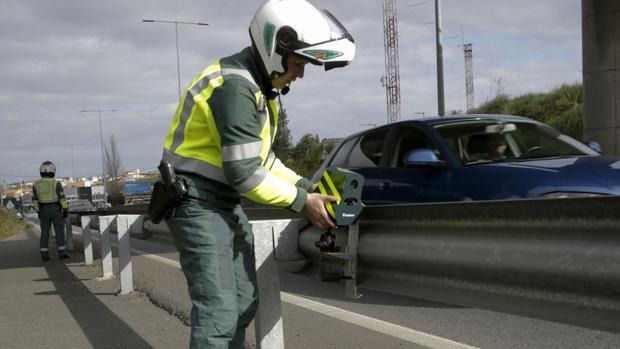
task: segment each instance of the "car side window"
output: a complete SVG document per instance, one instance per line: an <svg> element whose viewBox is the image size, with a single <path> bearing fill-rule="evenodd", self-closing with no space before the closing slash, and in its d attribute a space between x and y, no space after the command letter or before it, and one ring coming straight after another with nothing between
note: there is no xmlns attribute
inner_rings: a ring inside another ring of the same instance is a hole
<svg viewBox="0 0 620 349"><path fill-rule="evenodd" d="M397 139L393 157L390 162L390 167L404 167L404 161L405 157L411 150L424 148L432 150L441 161L442 157L439 150L428 136L420 129L416 127L403 127L400 132Z"/></svg>
<svg viewBox="0 0 620 349"><path fill-rule="evenodd" d="M363 135L353 149L350 155L347 167L351 168L362 167L377 167L380 162L382 154L383 145L387 135L388 129L384 129Z"/></svg>
<svg viewBox="0 0 620 349"><path fill-rule="evenodd" d="M344 144L339 148L337 152L334 156L330 163L330 167L331 166L345 167L347 158L352 148L355 144L359 138L353 138L344 142Z"/></svg>

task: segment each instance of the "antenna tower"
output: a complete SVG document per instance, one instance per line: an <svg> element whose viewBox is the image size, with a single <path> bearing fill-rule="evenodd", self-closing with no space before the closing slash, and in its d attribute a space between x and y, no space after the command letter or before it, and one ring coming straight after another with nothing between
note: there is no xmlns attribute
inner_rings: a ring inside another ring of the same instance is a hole
<svg viewBox="0 0 620 349"><path fill-rule="evenodd" d="M473 70L473 56L472 43L463 44L465 67L465 75L466 97L466 113L474 107L474 93Z"/></svg>
<svg viewBox="0 0 620 349"><path fill-rule="evenodd" d="M382 77L381 81L386 90L387 112L388 123L396 122L400 120L400 84L399 67L398 44L398 34L396 10L393 0L383 0L383 9L384 15L383 19L384 33L385 69L385 75Z"/></svg>

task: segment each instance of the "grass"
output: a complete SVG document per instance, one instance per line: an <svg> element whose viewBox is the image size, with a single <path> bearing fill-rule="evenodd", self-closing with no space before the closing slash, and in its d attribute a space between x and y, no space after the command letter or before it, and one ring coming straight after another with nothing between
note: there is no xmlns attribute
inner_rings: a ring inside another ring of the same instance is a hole
<svg viewBox="0 0 620 349"><path fill-rule="evenodd" d="M7 238L22 232L26 229L27 225L15 216L15 215L4 209L0 209L0 240Z"/></svg>

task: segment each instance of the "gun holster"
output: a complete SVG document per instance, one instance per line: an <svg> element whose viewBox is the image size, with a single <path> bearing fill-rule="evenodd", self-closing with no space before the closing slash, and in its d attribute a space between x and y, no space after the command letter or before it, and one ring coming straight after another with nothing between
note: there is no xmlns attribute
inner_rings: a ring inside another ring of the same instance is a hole
<svg viewBox="0 0 620 349"><path fill-rule="evenodd" d="M183 179L177 178L175 174L172 166L169 162L162 160L158 168L161 180L155 183L148 209L149 216L152 222L157 224L168 215L171 209L180 202L183 197L187 194L188 190L187 182Z"/></svg>

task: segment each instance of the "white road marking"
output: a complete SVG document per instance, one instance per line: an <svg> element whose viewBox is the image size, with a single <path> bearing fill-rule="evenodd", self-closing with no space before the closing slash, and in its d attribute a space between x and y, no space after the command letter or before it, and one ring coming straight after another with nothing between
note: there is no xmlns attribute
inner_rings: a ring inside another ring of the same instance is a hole
<svg viewBox="0 0 620 349"><path fill-rule="evenodd" d="M132 248L131 247L131 251L139 255L140 256L159 262L163 263L176 268L181 269L181 266L179 262L163 257L157 255L151 254L148 252Z"/></svg>
<svg viewBox="0 0 620 349"><path fill-rule="evenodd" d="M281 292L281 300L287 303L328 316L332 318L366 328L373 331L381 333L406 341L430 348L445 349L476 349L477 347L472 346L447 339L423 332L414 330L406 327L373 318L345 310L332 306L285 292ZM140 250L132 248L132 251L142 256L180 269L181 267L179 262Z"/></svg>
<svg viewBox="0 0 620 349"><path fill-rule="evenodd" d="M325 304L284 292L281 292L281 297L283 301L327 316L381 333L406 341L430 348L447 349L469 349L478 348L468 345L402 326L373 318Z"/></svg>

